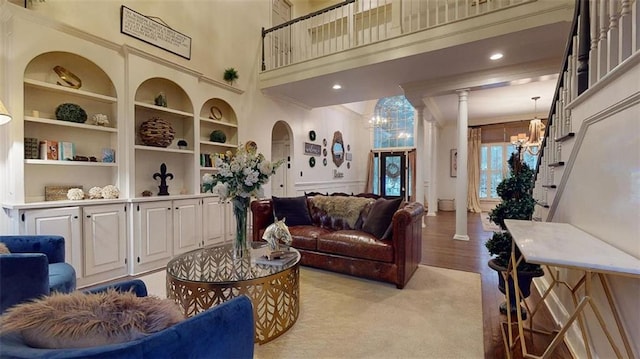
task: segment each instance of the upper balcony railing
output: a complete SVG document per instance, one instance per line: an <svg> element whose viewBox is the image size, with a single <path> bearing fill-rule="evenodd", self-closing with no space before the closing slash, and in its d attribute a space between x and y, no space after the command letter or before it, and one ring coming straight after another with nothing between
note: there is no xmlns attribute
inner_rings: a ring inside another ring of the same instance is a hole
<svg viewBox="0 0 640 359"><path fill-rule="evenodd" d="M425 30L501 10L521 4L533 2L537 0L346 0L343 2L295 19L262 31L262 71L270 70L331 54L378 42L403 35Z"/></svg>

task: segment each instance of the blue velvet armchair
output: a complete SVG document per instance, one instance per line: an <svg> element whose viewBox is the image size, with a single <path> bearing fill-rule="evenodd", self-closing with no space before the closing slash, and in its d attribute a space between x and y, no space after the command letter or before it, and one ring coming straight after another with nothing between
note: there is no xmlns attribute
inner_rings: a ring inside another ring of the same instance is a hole
<svg viewBox="0 0 640 359"><path fill-rule="evenodd" d="M65 242L63 237L54 235L10 235L8 236L0 236L0 242L4 243L10 251L10 254L0 254L0 313L4 312L10 306L54 292L68 293L76 289L76 274L74 269L69 263L65 263Z"/></svg>
<svg viewBox="0 0 640 359"><path fill-rule="evenodd" d="M252 358L254 351L254 325L252 304L248 297L242 296L230 300L187 319L171 327L143 338L129 342L81 349L38 349L27 346L22 340L19 334L8 334L0 336L0 358L94 358L216 358ZM134 290L137 296L147 296L146 285L138 279L91 289L90 292L98 292L113 287L120 291Z"/></svg>

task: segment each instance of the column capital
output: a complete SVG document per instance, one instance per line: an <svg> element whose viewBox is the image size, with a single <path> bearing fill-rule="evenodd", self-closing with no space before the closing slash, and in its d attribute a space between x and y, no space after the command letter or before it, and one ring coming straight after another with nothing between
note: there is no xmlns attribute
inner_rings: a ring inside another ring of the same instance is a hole
<svg viewBox="0 0 640 359"><path fill-rule="evenodd" d="M468 88L464 88L462 89L457 89L456 92L458 93L459 97L467 96L470 91L470 89Z"/></svg>

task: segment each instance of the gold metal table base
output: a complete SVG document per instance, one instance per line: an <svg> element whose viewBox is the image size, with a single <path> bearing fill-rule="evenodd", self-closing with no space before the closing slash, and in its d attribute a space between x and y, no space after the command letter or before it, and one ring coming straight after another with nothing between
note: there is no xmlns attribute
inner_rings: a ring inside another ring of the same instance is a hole
<svg viewBox="0 0 640 359"><path fill-rule="evenodd" d="M258 270L254 264L248 265L240 270L238 276L232 280L220 281L206 278L220 278L219 268L215 257L199 253L195 255L178 257L170 262L167 268L167 289L168 297L176 301L180 306L186 316L193 316L205 310L237 296L246 295L251 299L253 306L255 329L255 341L261 345L276 338L293 326L299 316L299 260L289 267L280 271L271 269L272 274L263 276L254 274ZM195 281L182 279L194 277L194 271L196 277L201 276L202 280ZM225 273L221 276L225 278L235 276L229 273ZM246 276L253 279L241 279Z"/></svg>
<svg viewBox="0 0 640 359"><path fill-rule="evenodd" d="M630 343L622 324L621 318L613 300L607 279L603 273L582 269L582 274L577 282L573 285L559 279L559 274L557 270L554 272L548 265L544 266L551 277L552 282L542 295L540 300L532 311L524 299L518 284L517 268L523 258L516 258L515 243L513 241L508 271L502 274L505 280L505 287L507 306L507 321L501 326L501 330L507 358L510 359L517 343L520 342L523 359L548 359L554 351L561 343L572 324L577 320L581 335L588 358L593 359L592 349L587 333L587 328L584 316L584 311L588 305L596 317L599 325L613 351L618 359L624 358L622 353L615 342L592 295L592 277L598 278L606 296L609 309L615 321L617 329L626 351L627 358L634 358ZM573 310L559 330L547 331L533 328L533 319L535 315L555 288L563 286L570 292L574 306ZM524 337L524 331L542 334L553 335L553 339L541 355L535 355L529 352ZM530 324L528 328L524 326L524 320L520 309L516 310L516 321L512 319L509 292L509 277L513 278L516 303L523 303L529 315ZM514 333L512 325L517 325L517 333ZM585 287L580 295L581 287Z"/></svg>

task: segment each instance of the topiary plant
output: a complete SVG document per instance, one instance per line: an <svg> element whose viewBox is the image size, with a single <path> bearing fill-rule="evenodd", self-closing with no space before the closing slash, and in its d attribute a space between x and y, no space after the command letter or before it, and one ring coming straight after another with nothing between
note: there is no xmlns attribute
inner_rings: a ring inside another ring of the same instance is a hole
<svg viewBox="0 0 640 359"><path fill-rule="evenodd" d="M511 155L508 161L510 172L509 176L502 181L497 187L497 192L502 200L489 214L490 220L500 226L503 231L498 232L494 232L492 238L487 241L485 245L491 255L495 256L495 263L503 267L507 267L511 252L512 238L505 225L504 219L532 220L535 204L532 194L534 171L525 163L520 160L520 150ZM527 271L541 271L540 266L527 263L523 260L519 265L518 270ZM519 259L520 254L516 247L516 255Z"/></svg>
<svg viewBox="0 0 640 359"><path fill-rule="evenodd" d="M230 84L234 84L232 83L239 78L237 71L232 67L230 68L225 69L223 77L224 80Z"/></svg>

